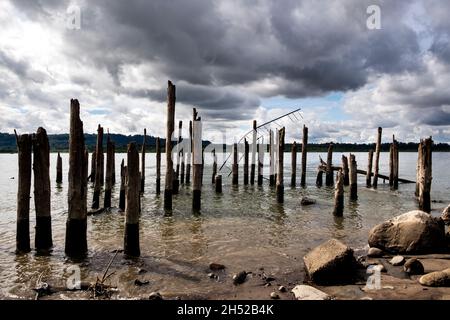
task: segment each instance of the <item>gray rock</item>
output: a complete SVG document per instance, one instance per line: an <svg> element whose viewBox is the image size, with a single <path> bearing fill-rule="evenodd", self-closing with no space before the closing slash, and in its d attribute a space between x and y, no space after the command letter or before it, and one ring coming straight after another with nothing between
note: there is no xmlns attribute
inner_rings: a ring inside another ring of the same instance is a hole
<svg viewBox="0 0 450 320"><path fill-rule="evenodd" d="M233 283L234 285L238 285L244 283L246 280L247 276L247 272L246 271L242 271L233 276Z"/></svg>
<svg viewBox="0 0 450 320"><path fill-rule="evenodd" d="M301 205L304 206L311 205L316 203L316 200L311 198L305 197L304 196L301 200Z"/></svg>
<svg viewBox="0 0 450 320"><path fill-rule="evenodd" d="M371 247L370 249L369 247L368 254L366 254L370 257L381 257L383 254L383 250L380 249L375 247Z"/></svg>
<svg viewBox="0 0 450 320"><path fill-rule="evenodd" d="M441 218L434 218L429 214L418 210L414 210L398 216L376 226L370 230L368 242L370 247L376 247L388 252L397 253L430 253L444 247L445 243L445 227Z"/></svg>
<svg viewBox="0 0 450 320"><path fill-rule="evenodd" d="M327 300L330 298L329 295L313 287L306 285L296 285L292 290L292 292L297 300Z"/></svg>
<svg viewBox="0 0 450 320"><path fill-rule="evenodd" d="M214 273L209 273L208 276L209 278L214 279L216 277Z"/></svg>
<svg viewBox="0 0 450 320"><path fill-rule="evenodd" d="M272 300L273 299L279 299L280 298L278 294L275 292L271 292L270 296Z"/></svg>
<svg viewBox="0 0 450 320"><path fill-rule="evenodd" d="M448 205L443 211L441 217L444 222L446 225L450 225L450 205Z"/></svg>
<svg viewBox="0 0 450 320"><path fill-rule="evenodd" d="M281 292L286 292L287 291L286 287L282 286L281 286L277 289Z"/></svg>
<svg viewBox="0 0 450 320"><path fill-rule="evenodd" d="M388 262L392 265L395 266L399 266L404 264L405 260L406 259L402 256L397 255L399 256L395 256Z"/></svg>
<svg viewBox="0 0 450 320"><path fill-rule="evenodd" d="M450 268L449 268L442 271L440 271L432 272L422 276L419 280L420 285L435 287L449 287L450 285Z"/></svg>
<svg viewBox="0 0 450 320"><path fill-rule="evenodd" d="M353 250L341 242L335 239L331 239L315 248L311 251L303 258L307 274L312 281L319 284L334 284L347 282L353 278L357 267L357 263L353 254Z"/></svg>
<svg viewBox="0 0 450 320"><path fill-rule="evenodd" d="M162 297L160 293L158 292L152 292L151 294L150 292L149 299L150 300L162 300Z"/></svg>
<svg viewBox="0 0 450 320"><path fill-rule="evenodd" d="M410 275L420 275L424 274L424 267L421 262L417 259L415 258L411 258L406 261L403 267L405 272L409 274Z"/></svg>

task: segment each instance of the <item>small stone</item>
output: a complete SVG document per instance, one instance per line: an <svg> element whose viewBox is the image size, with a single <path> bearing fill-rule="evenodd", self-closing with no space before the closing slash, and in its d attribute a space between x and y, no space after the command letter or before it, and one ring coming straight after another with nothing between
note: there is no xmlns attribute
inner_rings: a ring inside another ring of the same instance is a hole
<svg viewBox="0 0 450 320"><path fill-rule="evenodd" d="M330 297L325 293L313 287L306 285L296 285L292 290L292 292L297 300L328 300Z"/></svg>
<svg viewBox="0 0 450 320"><path fill-rule="evenodd" d="M269 281L268 283L266 283L265 282L264 287L268 287L272 285Z"/></svg>
<svg viewBox="0 0 450 320"><path fill-rule="evenodd" d="M450 225L450 205L446 207L443 211L441 217L444 222L446 225Z"/></svg>
<svg viewBox="0 0 450 320"><path fill-rule="evenodd" d="M209 273L208 276L209 278L214 279L216 277L214 273Z"/></svg>
<svg viewBox="0 0 450 320"><path fill-rule="evenodd" d="M147 272L147 270L142 268L139 268L138 270L138 274L142 274Z"/></svg>
<svg viewBox="0 0 450 320"><path fill-rule="evenodd" d="M142 281L138 279L137 278L134 282L134 283L136 286L140 286L149 284L149 281L148 280Z"/></svg>
<svg viewBox="0 0 450 320"><path fill-rule="evenodd" d="M377 269L381 272L386 273L384 272L388 272L387 271L384 265L380 263L379 264L371 265L368 267L374 269L374 270Z"/></svg>
<svg viewBox="0 0 450 320"><path fill-rule="evenodd" d="M263 274L263 278L262 276L263 280L265 280L267 282L271 282L276 280L275 277L268 275L270 276L264 275Z"/></svg>
<svg viewBox="0 0 450 320"><path fill-rule="evenodd" d="M406 259L402 256L395 256L388 262L394 266L399 266L404 264L405 260Z"/></svg>
<svg viewBox="0 0 450 320"><path fill-rule="evenodd" d="M405 272L409 274L410 275L420 275L424 274L424 267L421 262L417 259L415 258L411 258L406 261L403 267Z"/></svg>
<svg viewBox="0 0 450 320"><path fill-rule="evenodd" d="M419 280L420 285L435 287L446 287L450 286L450 268L449 268L442 271L440 271L432 272L422 276Z"/></svg>
<svg viewBox="0 0 450 320"><path fill-rule="evenodd" d="M372 248L369 248L368 252L368 256L371 257L381 257L383 254L383 250L380 249L375 247L370 247Z"/></svg>
<svg viewBox="0 0 450 320"><path fill-rule="evenodd" d="M211 263L209 266L210 270L216 271L225 269L225 265L217 263Z"/></svg>
<svg viewBox="0 0 450 320"><path fill-rule="evenodd" d="M242 271L233 276L233 283L234 285L238 285L244 283L246 280L247 276L247 272L246 271Z"/></svg>
<svg viewBox="0 0 450 320"><path fill-rule="evenodd" d="M150 292L149 299L150 300L161 300L163 299L160 293L158 292L152 292L151 294Z"/></svg>
<svg viewBox="0 0 450 320"><path fill-rule="evenodd" d="M301 205L304 206L311 205L316 203L316 201L317 200L306 197L303 197L301 200Z"/></svg>
<svg viewBox="0 0 450 320"><path fill-rule="evenodd" d="M270 296L272 300L273 299L279 299L280 298L278 294L275 292L271 292Z"/></svg>
<svg viewBox="0 0 450 320"><path fill-rule="evenodd" d="M286 292L287 291L286 287L282 286L281 286L277 289L281 292Z"/></svg>

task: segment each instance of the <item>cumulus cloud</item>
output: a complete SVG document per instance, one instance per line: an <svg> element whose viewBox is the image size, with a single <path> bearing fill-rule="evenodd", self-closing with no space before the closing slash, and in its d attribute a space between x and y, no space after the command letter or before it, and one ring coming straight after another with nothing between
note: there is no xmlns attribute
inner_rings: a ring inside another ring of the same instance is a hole
<svg viewBox="0 0 450 320"><path fill-rule="evenodd" d="M339 92L344 95L341 105L331 110L316 107L304 110L305 121L310 127L311 141L370 141L375 133L374 128L381 125L407 139L415 140L424 133L432 132L444 141L450 141L449 96L445 89L450 73L449 25L443 1L390 1L356 0L334 1L290 0L281 2L273 0L241 1L172 0L96 1L17 0L1 2L0 7L0 22L3 28L0 43L0 131L11 131L14 127L24 130L32 130L43 124L52 132L67 132L67 113L69 99L75 97L80 100L87 132L94 132L99 122L112 131L133 134L145 127L154 135L164 135L163 118L165 114L166 85L168 78L177 85L177 119L190 120L192 107L198 108L204 120L207 138L220 136L224 130L237 137L247 131L253 119L263 122L289 110L262 107L262 101L267 98L299 99ZM367 30L367 5L379 4L382 11L382 30ZM68 30L64 25L67 7L74 4L81 8L81 30ZM288 139L299 139L298 125L287 121ZM347 120L333 119L335 112L346 113ZM16 121L20 114L28 119L26 123Z"/></svg>

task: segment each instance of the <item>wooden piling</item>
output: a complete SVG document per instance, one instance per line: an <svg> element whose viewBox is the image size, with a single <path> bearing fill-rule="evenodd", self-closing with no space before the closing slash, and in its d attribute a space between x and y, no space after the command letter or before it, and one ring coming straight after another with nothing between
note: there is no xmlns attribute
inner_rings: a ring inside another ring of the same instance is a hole
<svg viewBox="0 0 450 320"><path fill-rule="evenodd" d="M263 184L263 177L264 159L264 151L265 153L264 147L264 143L262 139L260 144L258 144L258 175L257 182L258 186L262 186Z"/></svg>
<svg viewBox="0 0 450 320"><path fill-rule="evenodd" d="M328 148L327 159L326 182L325 180L326 186L333 186L334 184L334 176L332 168L331 170L332 164L333 147L333 143L330 143Z"/></svg>
<svg viewBox="0 0 450 320"><path fill-rule="evenodd" d="M344 155L342 155L342 170L343 182L344 186L348 186L349 184L349 169L348 158Z"/></svg>
<svg viewBox="0 0 450 320"><path fill-rule="evenodd" d="M123 211L125 211L126 197L126 167L124 164L124 159L122 159L121 166L120 174L121 178L120 190L119 201L119 208Z"/></svg>
<svg viewBox="0 0 450 320"><path fill-rule="evenodd" d="M343 174L342 170L338 170L336 175L335 192L335 203L334 208L333 215L339 217L343 216L344 204L344 183Z"/></svg>
<svg viewBox="0 0 450 320"><path fill-rule="evenodd" d="M232 174L232 185L238 185L238 150L237 143L234 143L233 146L233 155Z"/></svg>
<svg viewBox="0 0 450 320"><path fill-rule="evenodd" d="M284 184L283 180L284 178L283 174L284 160L284 155L285 133L285 129L283 126L283 128L279 130L278 150L277 154L278 158L278 166L276 190L277 200L278 203L283 203L284 201Z"/></svg>
<svg viewBox="0 0 450 320"><path fill-rule="evenodd" d="M249 181L249 145L247 139L244 139L244 185L248 185Z"/></svg>
<svg viewBox="0 0 450 320"><path fill-rule="evenodd" d="M112 142L112 161L111 168L112 166L111 179L112 185L114 185L116 184L116 180L115 161L115 142Z"/></svg>
<svg viewBox="0 0 450 320"><path fill-rule="evenodd" d="M349 161L349 165L350 191L350 200L357 200L358 196L357 195L357 163L354 154L350 154Z"/></svg>
<svg viewBox="0 0 450 320"><path fill-rule="evenodd" d="M36 217L35 246L37 251L48 251L52 246L51 209L51 198L50 175L49 169L50 165L50 161L49 157L50 149L48 137L45 128L40 127L34 136L33 141L33 161L34 183L34 197Z"/></svg>
<svg viewBox="0 0 450 320"><path fill-rule="evenodd" d="M144 193L145 185L145 166L146 146L146 140L147 136L146 134L147 132L145 127L144 129L144 135L141 150L141 160L140 183L140 193L142 194Z"/></svg>
<svg viewBox="0 0 450 320"><path fill-rule="evenodd" d="M277 177L278 165L279 165L278 161L279 145L279 130L275 130L274 147L274 160L275 158L274 165L274 177L275 185L276 187Z"/></svg>
<svg viewBox="0 0 450 320"><path fill-rule="evenodd" d="M253 122L252 141L252 152L251 165L250 180L250 184L253 185L254 185L255 179L255 165L256 161L257 141L257 129L256 131L257 123L255 119Z"/></svg>
<svg viewBox="0 0 450 320"><path fill-rule="evenodd" d="M296 187L296 176L297 158L297 146L295 141L294 141L291 148L291 187L294 188Z"/></svg>
<svg viewBox="0 0 450 320"><path fill-rule="evenodd" d="M183 186L185 182L185 149L186 145L184 144L183 143L183 147L181 151L180 152L181 161L180 172L180 182Z"/></svg>
<svg viewBox="0 0 450 320"><path fill-rule="evenodd" d="M422 156L422 149L420 144L419 142L418 151L418 157L416 171L416 182L415 195L417 198L419 197L420 183L421 162Z"/></svg>
<svg viewBox="0 0 450 320"><path fill-rule="evenodd" d="M369 188L371 187L371 179L372 173L373 155L373 150L369 150L368 157L368 166L366 178L366 187Z"/></svg>
<svg viewBox="0 0 450 320"><path fill-rule="evenodd" d="M156 183L156 194L158 195L160 194L161 176L161 150L160 139L158 136L156 139Z"/></svg>
<svg viewBox="0 0 450 320"><path fill-rule="evenodd" d="M378 129L378 133L377 137L375 153L375 162L374 175L372 184L373 188L377 188L379 172L379 163L381 147L382 129L380 126Z"/></svg>
<svg viewBox="0 0 450 320"><path fill-rule="evenodd" d="M430 214L431 210L431 197L430 197L432 177L432 146L433 142L431 137L420 141L419 147L420 151L419 182L419 209Z"/></svg>
<svg viewBox="0 0 450 320"><path fill-rule="evenodd" d="M135 143L133 142L128 144L127 155L127 173L126 196L125 223L124 246L124 255L132 257L136 257L140 256L139 231L140 193L139 168L139 154Z"/></svg>
<svg viewBox="0 0 450 320"><path fill-rule="evenodd" d="M107 157L106 164L106 176L105 183L104 204L104 208L110 208L111 206L111 196L112 186L113 156L113 145L108 132L107 137L107 142L106 159Z"/></svg>
<svg viewBox="0 0 450 320"><path fill-rule="evenodd" d="M56 174L56 183L59 184L63 182L63 176L62 169L63 171L62 164L62 159L59 152L58 153L57 157Z"/></svg>
<svg viewBox="0 0 450 320"><path fill-rule="evenodd" d="M302 147L302 157L301 162L302 160L301 169L301 186L304 187L306 186L306 179L307 159L307 154L308 134L308 128L304 124L303 128Z"/></svg>
<svg viewBox="0 0 450 320"><path fill-rule="evenodd" d="M275 152L274 137L272 128L269 132L269 186L275 186L275 159L274 154L275 156Z"/></svg>
<svg viewBox="0 0 450 320"><path fill-rule="evenodd" d="M316 179L316 186L320 188L321 186L322 188L323 182L323 172L322 170L318 170L317 176Z"/></svg>
<svg viewBox="0 0 450 320"><path fill-rule="evenodd" d="M17 215L16 246L16 253L25 253L31 251L30 245L29 224L30 198L31 181L32 161L32 136L28 134L17 135L16 131L15 131L18 154L18 182L17 205Z"/></svg>
<svg viewBox="0 0 450 320"><path fill-rule="evenodd" d="M91 173L89 177L90 178L90 182L94 182L95 184L96 170L96 150L94 150L91 157Z"/></svg>
<svg viewBox="0 0 450 320"><path fill-rule="evenodd" d="M222 175L216 175L215 180L215 192L218 193L222 193Z"/></svg>
<svg viewBox="0 0 450 320"><path fill-rule="evenodd" d="M213 160L212 173L212 184L216 183L215 182L215 178L217 174L217 158L216 153L214 148L212 151Z"/></svg>
<svg viewBox="0 0 450 320"><path fill-rule="evenodd" d="M202 124L201 119L202 118L198 117L196 109L194 107L193 112L193 198L192 207L194 211L198 211L201 209L201 205L202 167L203 160L202 143Z"/></svg>
<svg viewBox="0 0 450 320"><path fill-rule="evenodd" d="M192 121L190 121L189 124L189 145L190 147L186 156L187 159L185 160L187 161L186 166L186 171L185 184L190 184L191 163L192 157Z"/></svg>
<svg viewBox="0 0 450 320"><path fill-rule="evenodd" d="M392 186L394 190L397 190L398 188L399 176L399 149L398 142L394 137L393 146L393 184Z"/></svg>
<svg viewBox="0 0 450 320"><path fill-rule="evenodd" d="M78 100L71 99L70 118L69 158L69 171L68 210L68 219L66 225L65 254L71 257L79 257L84 256L87 252L87 236L86 234L87 226L87 160L85 154L85 145L83 129L83 122L79 119L80 109Z"/></svg>
<svg viewBox="0 0 450 320"><path fill-rule="evenodd" d="M182 121L179 121L178 132L178 137L177 141L176 150L177 159L175 173L173 184L173 194L177 194L179 193L179 189L180 179L179 181L180 175L180 164L181 166L180 159L180 154L181 150L180 150L182 135L181 137L182 127Z"/></svg>
<svg viewBox="0 0 450 320"><path fill-rule="evenodd" d="M176 92L176 88L171 81L168 81L167 100L167 122L166 145L166 175L165 179L164 202L164 208L167 210L172 210L173 181L173 170L172 147L172 141L171 141L174 130L175 103L176 98L175 94Z"/></svg>
<svg viewBox="0 0 450 320"><path fill-rule="evenodd" d="M99 123L97 132L96 159L96 173L95 177L94 190L92 204L92 209L98 209L99 207L101 187L103 184L104 157L103 152L103 136L104 130Z"/></svg>

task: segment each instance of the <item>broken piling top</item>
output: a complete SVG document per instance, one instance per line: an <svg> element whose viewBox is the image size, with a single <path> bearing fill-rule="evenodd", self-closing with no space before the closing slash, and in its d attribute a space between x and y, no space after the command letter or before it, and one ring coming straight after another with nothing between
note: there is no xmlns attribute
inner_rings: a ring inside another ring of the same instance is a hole
<svg viewBox="0 0 450 320"><path fill-rule="evenodd" d="M419 184L418 188L419 204L419 209L425 212L431 212L431 197L430 197L432 177L432 145L433 143L431 135L429 138L420 141L419 147L418 172L419 170L418 178Z"/></svg>

